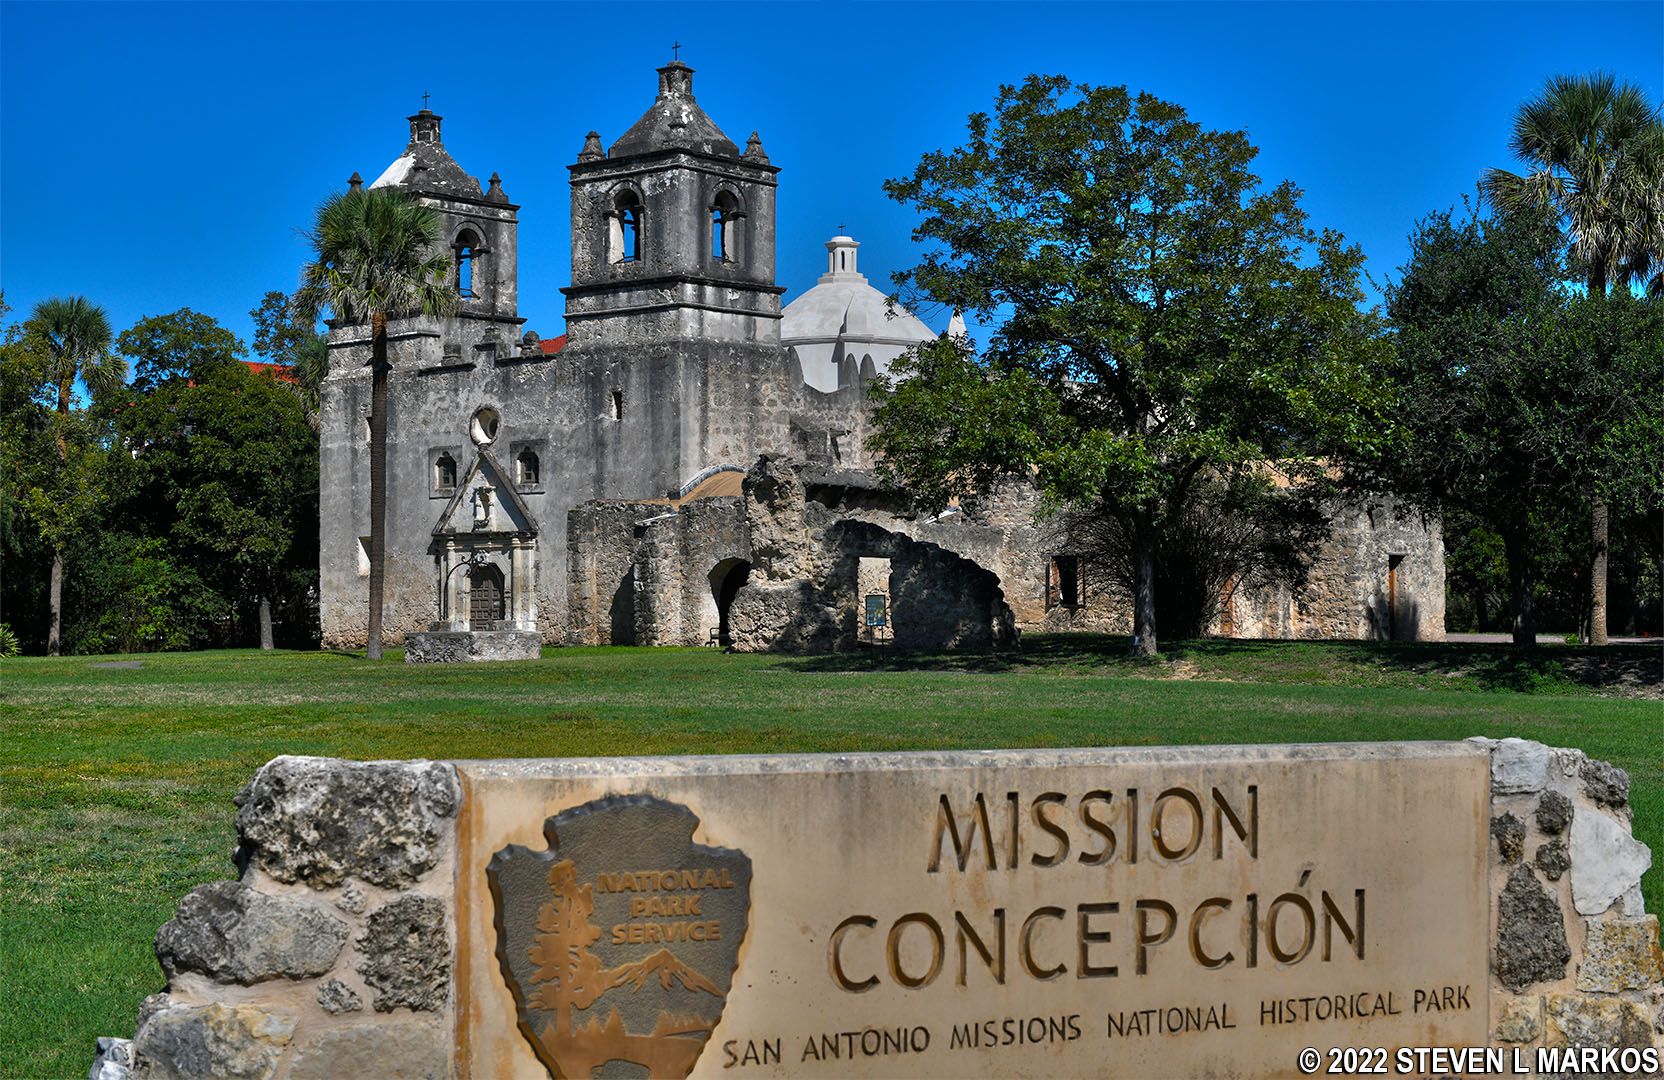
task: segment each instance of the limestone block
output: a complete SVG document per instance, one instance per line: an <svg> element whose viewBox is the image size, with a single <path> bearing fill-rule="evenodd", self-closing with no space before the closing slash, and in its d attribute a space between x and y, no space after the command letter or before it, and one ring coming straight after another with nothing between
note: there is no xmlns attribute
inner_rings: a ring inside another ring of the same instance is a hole
<svg viewBox="0 0 1664 1080"><path fill-rule="evenodd" d="M1526 830L1524 822L1510 813L1505 813L1491 820L1490 829L1492 837L1496 839L1502 861L1509 864L1519 862L1523 855Z"/></svg>
<svg viewBox="0 0 1664 1080"><path fill-rule="evenodd" d="M450 968L450 946L444 904L435 897L405 896L369 914L365 931L355 942L361 958L358 968L366 983L376 991L372 1006L379 1012L389 1012L401 1006L416 1010L439 1010L447 1001Z"/></svg>
<svg viewBox="0 0 1664 1080"><path fill-rule="evenodd" d="M221 881L198 887L182 900L173 919L161 927L155 938L156 955L170 980L183 971L196 971L218 981L248 984L281 977L310 978L329 971L347 940L348 927L320 904L269 896L236 881Z"/></svg>
<svg viewBox="0 0 1664 1080"><path fill-rule="evenodd" d="M1604 761L1588 760L1582 764L1581 776L1585 793L1599 804L1620 809L1628 803L1629 779L1627 772Z"/></svg>
<svg viewBox="0 0 1664 1080"><path fill-rule="evenodd" d="M316 998L320 1006L327 1012L333 1014L362 1010L362 1002L358 993L339 979L331 979L319 985L316 992Z"/></svg>
<svg viewBox="0 0 1664 1080"><path fill-rule="evenodd" d="M233 1006L215 1003L204 1006L170 1005L155 1013L139 1028L133 1040L134 1078L196 1080L205 1076L230 1080L254 1080L271 1076L297 1025L293 1015L245 1004Z"/></svg>
<svg viewBox="0 0 1664 1080"><path fill-rule="evenodd" d="M1497 1042L1526 1043L1536 1040L1541 1032L1541 1024L1539 1019L1540 999L1532 997L1511 999L1499 1010L1494 1032Z"/></svg>
<svg viewBox="0 0 1664 1080"><path fill-rule="evenodd" d="M404 658L406 663L438 663L534 660L541 657L542 637L537 631L511 630L485 631L429 631L406 634Z"/></svg>
<svg viewBox="0 0 1664 1080"><path fill-rule="evenodd" d="M1548 781L1551 756L1550 749L1543 744L1514 737L1499 740L1492 749L1492 795L1528 793L1542 790Z"/></svg>
<svg viewBox="0 0 1664 1080"><path fill-rule="evenodd" d="M316 888L334 887L351 876L385 887L400 887L417 881L437 863L460 797L452 767L427 761L357 763L319 758L284 756L267 763L238 797L238 827L245 860L282 882L304 882Z"/></svg>
<svg viewBox="0 0 1664 1080"><path fill-rule="evenodd" d="M1589 923L1583 959L1578 968L1576 984L1579 990L1615 993L1627 990L1645 989L1664 979L1664 954L1660 953L1658 941L1658 918L1650 915L1642 918Z"/></svg>
<svg viewBox="0 0 1664 1080"><path fill-rule="evenodd" d="M1552 981L1563 977L1571 956L1559 901L1537 882L1529 866L1521 864L1513 869L1498 901L1498 925L1494 967L1497 978L1507 989L1518 992L1535 983Z"/></svg>
<svg viewBox="0 0 1664 1080"><path fill-rule="evenodd" d="M1535 815L1538 826L1545 834L1558 835L1569 825L1573 814L1572 803L1566 796L1556 791L1545 791L1539 801Z"/></svg>
<svg viewBox="0 0 1664 1080"><path fill-rule="evenodd" d="M1578 914L1595 915L1607 910L1613 902L1634 888L1651 864L1651 852L1645 845L1634 839L1626 825L1603 813L1585 811L1574 816L1571 829L1571 881L1573 902Z"/></svg>
<svg viewBox="0 0 1664 1080"><path fill-rule="evenodd" d="M1535 863L1549 881L1558 881L1570 867L1569 853L1564 838L1557 837L1550 842L1539 846L1535 854Z"/></svg>
<svg viewBox="0 0 1664 1080"><path fill-rule="evenodd" d="M383 1080L444 1080L449 1074L448 1042L432 1024L383 1022L328 1030L312 1044L298 1050L288 1075L293 1080L333 1080L356 1077Z"/></svg>
<svg viewBox="0 0 1664 1080"><path fill-rule="evenodd" d="M1645 1047L1651 1045L1652 1026L1644 1007L1639 1003L1623 999L1590 997L1577 994L1550 994L1545 997L1545 1045L1553 1047L1569 1046L1588 1047Z"/></svg>
<svg viewBox="0 0 1664 1080"><path fill-rule="evenodd" d="M96 1041L96 1052L94 1061L88 1073L88 1080L130 1080L132 1061L132 1040L122 1038L98 1037Z"/></svg>

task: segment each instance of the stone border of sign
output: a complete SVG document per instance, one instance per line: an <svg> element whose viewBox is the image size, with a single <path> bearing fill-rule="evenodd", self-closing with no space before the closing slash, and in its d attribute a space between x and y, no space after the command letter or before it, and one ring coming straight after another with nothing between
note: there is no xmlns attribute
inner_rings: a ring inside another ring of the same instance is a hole
<svg viewBox="0 0 1664 1080"><path fill-rule="evenodd" d="M167 987L141 1004L134 1039L99 1038L91 1080L160 1077L304 1078L350 1076L443 1078L451 1075L456 1029L454 876L460 785L453 765L426 761L364 762L282 756L266 764L237 798L240 878L203 885L187 895L155 940ZM1578 752L1520 739L1477 739L1491 754L1491 1021L1495 1046L1664 1047L1664 964L1657 916L1643 911L1639 882L1653 856L1632 834L1626 773Z"/></svg>

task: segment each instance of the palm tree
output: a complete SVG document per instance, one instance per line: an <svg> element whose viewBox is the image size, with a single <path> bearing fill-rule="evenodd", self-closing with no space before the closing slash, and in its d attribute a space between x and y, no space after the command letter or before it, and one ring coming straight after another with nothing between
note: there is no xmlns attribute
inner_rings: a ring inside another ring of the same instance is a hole
<svg viewBox="0 0 1664 1080"><path fill-rule="evenodd" d="M1559 218L1568 237L1572 264L1580 271L1590 296L1604 298L1610 289L1645 283L1652 292L1664 289L1664 119L1639 87L1601 72L1591 76L1554 76L1541 95L1520 107L1509 147L1531 170L1521 175L1494 168L1485 177L1485 191L1503 212L1544 208ZM1592 497L1588 642L1606 644L1607 504L1598 489Z"/></svg>
<svg viewBox="0 0 1664 1080"><path fill-rule="evenodd" d="M105 311L82 296L49 298L36 304L26 329L38 341L46 360L44 386L55 398L57 452L60 470L69 468L68 422L75 384L79 379L93 396L99 396L122 384L126 364L110 352L112 334ZM53 561L49 587L50 627L47 648L49 656L59 655L61 648L61 599L66 522L52 525Z"/></svg>
<svg viewBox="0 0 1664 1080"><path fill-rule="evenodd" d="M416 314L435 316L451 313L459 299L450 274L451 258L441 247L441 220L438 212L399 189L355 189L329 197L318 209L313 229L306 235L314 250L314 260L303 266L302 283L295 297L296 309L314 318L327 306L341 322L370 324L372 384L370 424L370 562L367 654L371 660L381 658L385 558L387 389L389 368L387 327L390 319Z"/></svg>

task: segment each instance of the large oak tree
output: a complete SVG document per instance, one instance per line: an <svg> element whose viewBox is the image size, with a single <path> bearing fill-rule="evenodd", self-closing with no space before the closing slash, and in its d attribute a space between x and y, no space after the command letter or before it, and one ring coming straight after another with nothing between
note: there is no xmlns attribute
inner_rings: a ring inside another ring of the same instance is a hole
<svg viewBox="0 0 1664 1080"><path fill-rule="evenodd" d="M962 338L929 343L896 366L901 380L880 407L874 445L889 470L936 506L1010 476L1034 476L1050 500L1110 519L1127 544L1133 579L1135 652L1156 654L1157 553L1202 486L1277 467L1298 482L1315 481L1337 456L1373 449L1385 432L1378 368L1385 347L1371 318L1359 311L1361 253L1334 232L1312 230L1292 182L1266 186L1251 168L1257 153L1243 132L1207 130L1177 105L1118 87L1075 86L1062 77L1032 76L1021 85L1001 87L992 113L971 115L965 145L925 156L911 176L887 182L888 194L921 214L914 238L926 245L922 263L897 277L905 300L960 308L998 326L981 356Z"/></svg>

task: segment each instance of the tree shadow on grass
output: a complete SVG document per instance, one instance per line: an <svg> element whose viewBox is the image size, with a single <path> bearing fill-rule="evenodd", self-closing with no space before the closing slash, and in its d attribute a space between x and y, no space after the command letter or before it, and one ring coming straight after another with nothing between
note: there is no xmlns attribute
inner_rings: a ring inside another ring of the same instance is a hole
<svg viewBox="0 0 1664 1080"><path fill-rule="evenodd" d="M1630 696L1664 697L1664 650L1657 645L1613 645L1597 648L1553 645L1521 650L1504 643L1429 643L1340 641L1204 639L1163 643L1161 658L1151 662L1130 656L1127 637L1097 634L1026 634L1017 648L997 651L919 651L876 648L807 657L781 658L775 666L781 670L817 674L915 672L986 674L1045 669L1126 676L1345 686L1402 685L1544 694L1598 691Z"/></svg>

